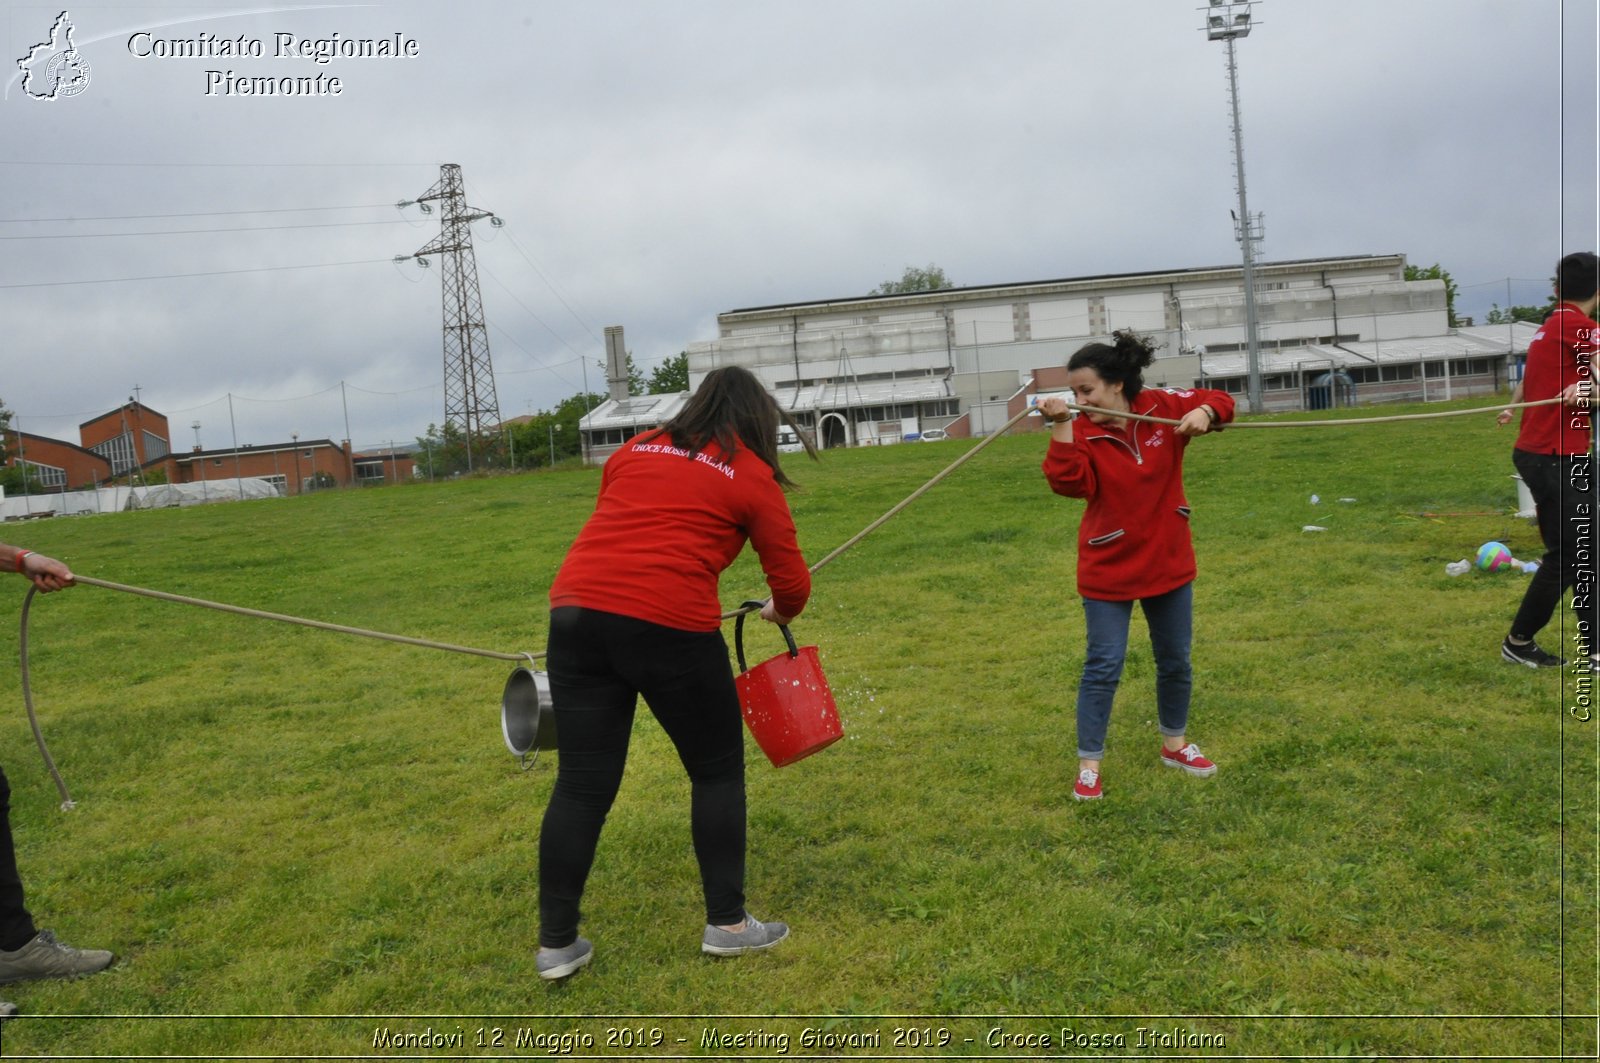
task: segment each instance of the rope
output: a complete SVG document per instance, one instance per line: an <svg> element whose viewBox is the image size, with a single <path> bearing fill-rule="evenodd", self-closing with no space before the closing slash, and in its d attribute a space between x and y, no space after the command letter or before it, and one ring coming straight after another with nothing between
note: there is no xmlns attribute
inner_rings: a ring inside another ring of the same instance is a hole
<svg viewBox="0 0 1600 1063"><path fill-rule="evenodd" d="M1514 404L1427 413L1393 415L1377 417L1279 421L1248 421L1229 424L1227 428L1244 429L1319 427L1337 427L1423 420L1552 405L1562 402L1560 396L1549 399ZM1066 408L1085 412L1102 414L1118 418L1175 426L1181 423L1176 420L1090 406L1067 403Z"/></svg>
<svg viewBox="0 0 1600 1063"><path fill-rule="evenodd" d="M986 437L873 522L809 567L809 571L813 574L854 546L960 467L1001 436L1025 417L1034 412L1032 408L1026 408L1010 419L999 429ZM725 620L758 611L763 602L721 614L720 619Z"/></svg>
<svg viewBox="0 0 1600 1063"><path fill-rule="evenodd" d="M547 654L512 654L422 639L259 610L127 585L75 574L75 583L240 615L432 649L515 662L528 661L530 665ZM1036 410L1028 406L870 524L808 568L814 574L860 542ZM76 806L50 754L37 721L31 691L28 635L30 607L37 588L30 587L21 609L20 632L21 677L25 704L36 743L61 795L64 812ZM1560 398L1525 403L1440 412L1368 418L1273 422L1255 421L1232 425L1237 428L1334 427L1439 418L1555 404ZM1177 426L1176 420L1069 403L1066 408L1121 418ZM759 610L759 604L721 614L722 621Z"/></svg>
<svg viewBox="0 0 1600 1063"><path fill-rule="evenodd" d="M859 542L953 472L957 468L975 456L991 443L1032 412L1032 408L1028 408L1015 415L999 429L981 441L876 520L810 567L813 574Z"/></svg>
<svg viewBox="0 0 1600 1063"><path fill-rule="evenodd" d="M35 740L45 764L54 780L61 798L61 811L71 811L75 806L64 780L48 750L36 716L31 690L28 635L30 606L38 589L31 585L24 600L21 612L21 627L19 643L21 662L21 679L26 710Z"/></svg>
<svg viewBox="0 0 1600 1063"><path fill-rule="evenodd" d="M376 631L258 610L121 584L75 574L74 583L133 594L160 600L247 616L427 648L504 660L532 662L545 654L510 654ZM31 689L29 654L29 628L30 608L38 587L30 587L21 610L19 647L21 660L21 681L26 709L37 746L60 794L62 811L70 811L76 805L48 749L36 716Z"/></svg>
<svg viewBox="0 0 1600 1063"><path fill-rule="evenodd" d="M1027 416L1035 412L1035 407L1027 407L873 522L810 567L809 571L813 574L861 541ZM1538 401L1448 411L1363 418L1283 421L1279 422L1250 421L1229 425L1234 428L1270 428L1333 427L1431 419L1551 405L1562 401L1557 397ZM1125 419L1176 426L1180 421L1091 406L1067 403L1066 408L1091 413L1098 413ZM722 613L719 619L726 620L759 610L759 605Z"/></svg>
<svg viewBox="0 0 1600 1063"><path fill-rule="evenodd" d="M75 583L129 593L166 601L195 606L247 616L444 651L473 655L508 661L521 661L525 659L543 657L543 654L511 654L392 634L226 604L116 583L75 574Z"/></svg>

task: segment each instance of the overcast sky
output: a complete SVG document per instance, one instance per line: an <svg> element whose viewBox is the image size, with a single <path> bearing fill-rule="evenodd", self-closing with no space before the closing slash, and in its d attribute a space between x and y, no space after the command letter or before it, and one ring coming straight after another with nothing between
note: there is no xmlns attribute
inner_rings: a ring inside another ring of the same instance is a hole
<svg viewBox="0 0 1600 1063"><path fill-rule="evenodd" d="M207 446L346 436L362 447L410 441L443 416L440 265L394 264L438 235L438 216L394 206L430 190L444 162L462 165L470 203L505 220L475 224L476 255L502 416L548 408L583 387L603 393L603 327L617 323L644 370L715 333L716 314L733 308L864 294L912 264L938 263L958 286L1230 264L1239 260L1229 212L1236 204L1224 45L1205 40L1200 0L744 0L464 0L327 5L123 3L67 8L90 81L77 95L30 99L16 61L48 37L61 6L3 4L8 79L0 113L3 362L0 397L28 431L77 441L77 425L134 395L171 419L174 447ZM1587 0L1265 0L1238 52L1249 206L1265 215L1264 259L1402 252L1415 265L1443 264L1461 287L1459 312L1482 315L1492 302L1541 303L1560 254L1597 247L1596 11ZM275 58L277 36L414 41L415 57ZM290 98L226 94L228 71L236 78L339 78L340 94ZM264 54L179 58L145 53L242 36Z"/></svg>

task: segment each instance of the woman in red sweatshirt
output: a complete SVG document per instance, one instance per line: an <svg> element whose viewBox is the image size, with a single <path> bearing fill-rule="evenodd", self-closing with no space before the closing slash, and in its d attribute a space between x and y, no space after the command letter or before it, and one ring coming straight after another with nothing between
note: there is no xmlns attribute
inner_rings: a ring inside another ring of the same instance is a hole
<svg viewBox="0 0 1600 1063"><path fill-rule="evenodd" d="M1159 729L1164 739L1160 762L1196 775L1211 776L1217 769L1186 736L1191 688L1192 582L1197 572L1182 478L1182 457L1189 440L1232 419L1234 401L1221 390L1144 389L1141 371L1151 363L1154 346L1130 329L1114 333L1114 344L1090 343L1068 360L1068 382L1081 405L1179 421L1176 426L1137 421L1112 414L1086 413L1076 428L1066 400L1054 396L1039 400L1039 410L1051 423L1051 440L1042 469L1054 493L1088 500L1078 533L1078 590L1084 601L1088 647L1077 698L1078 772L1073 797L1084 801L1102 797L1100 768L1112 704L1124 664L1132 606L1138 600L1148 623L1155 658Z"/></svg>
<svg viewBox="0 0 1600 1063"><path fill-rule="evenodd" d="M746 826L742 719L720 621L719 577L749 541L758 554L772 594L760 616L783 625L803 611L811 585L783 489L792 484L779 467L776 449L780 411L758 380L744 368L726 367L710 372L681 413L662 427L629 440L606 462L596 507L571 548L552 586L548 660L560 763L540 836L540 946L535 963L542 979L565 978L590 962L594 948L577 934L580 901L605 819L620 786L637 699L641 696L673 742L691 781L691 837L700 869L707 916L701 950L712 955L734 955L770 947L788 935L784 923L758 921L745 911L743 890Z"/></svg>

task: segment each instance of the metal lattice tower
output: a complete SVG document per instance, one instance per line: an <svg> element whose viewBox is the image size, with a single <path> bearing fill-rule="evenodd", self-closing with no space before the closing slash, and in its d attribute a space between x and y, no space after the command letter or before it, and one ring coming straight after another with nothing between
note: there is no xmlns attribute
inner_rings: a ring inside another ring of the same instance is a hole
<svg viewBox="0 0 1600 1063"><path fill-rule="evenodd" d="M466 204L461 168L458 164L442 164L439 181L417 200L426 212L428 201L440 202L441 233L411 256L425 262L424 256L437 254L442 259L443 365L446 428L454 426L463 431L470 470L474 443L499 428L500 415L469 224L487 217L498 227L500 218Z"/></svg>

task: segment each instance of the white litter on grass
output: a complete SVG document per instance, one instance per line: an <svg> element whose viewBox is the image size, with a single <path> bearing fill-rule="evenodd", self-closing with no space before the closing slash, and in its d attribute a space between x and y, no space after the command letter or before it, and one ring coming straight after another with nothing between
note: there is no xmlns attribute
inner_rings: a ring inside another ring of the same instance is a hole
<svg viewBox="0 0 1600 1063"><path fill-rule="evenodd" d="M1302 527L1302 532L1324 532L1328 530L1326 527L1314 525L1306 525Z"/></svg>
<svg viewBox="0 0 1600 1063"><path fill-rule="evenodd" d="M1309 501L1311 505L1315 505L1320 504L1320 497L1316 494L1311 494Z"/></svg>
<svg viewBox="0 0 1600 1063"><path fill-rule="evenodd" d="M1355 503L1358 499L1351 497L1341 497L1338 501L1342 503Z"/></svg>
<svg viewBox="0 0 1600 1063"><path fill-rule="evenodd" d="M1472 567L1470 560L1462 559L1455 562L1447 563L1445 569L1447 576L1456 577L1466 574Z"/></svg>

